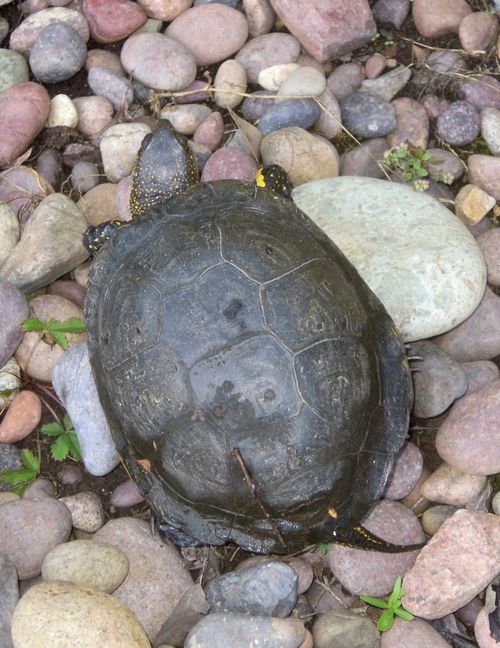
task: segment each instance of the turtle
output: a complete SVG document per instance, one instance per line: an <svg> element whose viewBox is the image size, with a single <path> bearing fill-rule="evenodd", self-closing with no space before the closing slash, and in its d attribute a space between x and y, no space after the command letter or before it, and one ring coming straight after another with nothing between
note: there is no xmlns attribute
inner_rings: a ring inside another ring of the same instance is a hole
<svg viewBox="0 0 500 648"><path fill-rule="evenodd" d="M198 182L195 160L185 137L177 133L166 120L160 120L156 130L145 137L138 155L130 201L133 220L124 224L116 221L86 232L86 244L97 249L89 278L85 307L89 355L94 379L116 448L127 470L159 520L159 528L178 544L222 544L232 541L248 551L260 553L292 553L323 542L337 542L359 548L390 552L412 550L422 545L396 545L379 538L362 526L362 521L383 492L395 456L407 437L413 386L405 346L385 308L337 246L291 201L288 176L278 167L259 171L256 183L233 180Z"/></svg>

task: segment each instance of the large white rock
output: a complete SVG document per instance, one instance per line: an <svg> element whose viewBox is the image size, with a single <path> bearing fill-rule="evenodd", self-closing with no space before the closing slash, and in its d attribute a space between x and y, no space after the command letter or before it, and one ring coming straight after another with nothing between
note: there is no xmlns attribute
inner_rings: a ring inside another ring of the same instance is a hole
<svg viewBox="0 0 500 648"><path fill-rule="evenodd" d="M435 336L456 326L467 318L475 309L481 300L486 286L486 266L481 252L472 235L456 216L432 197L403 185L383 180L352 176L323 179L303 184L293 191L293 200L341 249L382 302L394 320L405 341L412 341Z"/></svg>

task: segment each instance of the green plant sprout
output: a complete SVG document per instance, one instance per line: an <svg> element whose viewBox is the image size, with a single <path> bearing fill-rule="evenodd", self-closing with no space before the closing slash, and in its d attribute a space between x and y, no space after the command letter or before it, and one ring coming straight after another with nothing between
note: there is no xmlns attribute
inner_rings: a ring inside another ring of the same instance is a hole
<svg viewBox="0 0 500 648"><path fill-rule="evenodd" d="M419 185L421 180L429 176L429 172L426 165L432 161L432 155L419 147L414 147L404 142L401 146L394 147L384 153L383 162L390 168L396 171L402 171L402 176L405 181L413 181L414 188L423 189Z"/></svg>
<svg viewBox="0 0 500 648"><path fill-rule="evenodd" d="M51 454L53 458L58 461L62 461L69 457L77 461L82 461L82 456L78 438L74 430L73 425L69 416L65 415L63 421L63 425L55 421L50 423L44 424L41 428L41 432L46 435L55 438L51 445Z"/></svg>
<svg viewBox="0 0 500 648"><path fill-rule="evenodd" d="M396 580L391 594L387 600L368 596L360 596L360 599L364 602L375 607L384 609L377 622L377 628L382 632L389 630L393 625L396 615L408 621L414 620L414 616L410 613L402 608L401 598L404 594L402 587L402 578L400 575Z"/></svg>
<svg viewBox="0 0 500 648"><path fill-rule="evenodd" d="M18 495L21 495L30 483L34 481L40 472L40 459L34 456L30 450L24 449L22 452L22 461L24 468L5 471L0 474L0 479L11 486L11 490Z"/></svg>
<svg viewBox="0 0 500 648"><path fill-rule="evenodd" d="M28 332L38 332L44 335L49 334L56 344L59 344L65 351L68 347L68 341L65 334L80 334L86 331L85 323L79 318L73 317L61 322L51 319L44 321L37 318L32 318L25 320L22 324L22 330Z"/></svg>

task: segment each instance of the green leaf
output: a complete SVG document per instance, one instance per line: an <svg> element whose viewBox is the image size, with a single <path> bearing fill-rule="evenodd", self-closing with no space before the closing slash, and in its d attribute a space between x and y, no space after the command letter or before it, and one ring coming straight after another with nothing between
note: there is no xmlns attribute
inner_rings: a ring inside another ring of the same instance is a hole
<svg viewBox="0 0 500 648"><path fill-rule="evenodd" d="M388 604L385 600L368 596L360 596L359 598L366 603L375 607L380 608L386 609L388 608Z"/></svg>
<svg viewBox="0 0 500 648"><path fill-rule="evenodd" d="M6 389L0 391L0 397L2 398L6 398L13 394L15 390L16 389Z"/></svg>
<svg viewBox="0 0 500 648"><path fill-rule="evenodd" d="M49 331L53 338L55 342L65 350L68 348L68 342L66 337L64 333L56 331L53 331L49 330Z"/></svg>
<svg viewBox="0 0 500 648"><path fill-rule="evenodd" d="M38 458L34 456L32 452L25 448L22 452L22 462L25 467L30 469L38 474L40 470L40 462Z"/></svg>
<svg viewBox="0 0 500 648"><path fill-rule="evenodd" d="M417 176L422 177L424 177L428 175L428 171L426 169L419 167L418 167L415 169Z"/></svg>
<svg viewBox="0 0 500 648"><path fill-rule="evenodd" d="M76 433L72 432L68 434L69 446L69 453L72 457L78 461L82 461L82 456L79 441Z"/></svg>
<svg viewBox="0 0 500 648"><path fill-rule="evenodd" d="M403 178L405 181L409 181L412 180L413 176L414 175L410 172L407 172L403 174Z"/></svg>
<svg viewBox="0 0 500 648"><path fill-rule="evenodd" d="M27 481L28 482L33 481L36 476L35 471L25 468L26 469L10 470L0 473L0 479L6 483L10 484L14 484Z"/></svg>
<svg viewBox="0 0 500 648"><path fill-rule="evenodd" d="M32 331L43 332L46 328L46 323L37 318L29 318L24 321L21 326L22 330L27 331Z"/></svg>
<svg viewBox="0 0 500 648"><path fill-rule="evenodd" d="M63 461L67 457L70 447L68 438L66 433L59 436L51 445L51 453L53 458L58 461Z"/></svg>
<svg viewBox="0 0 500 648"><path fill-rule="evenodd" d="M84 321L79 318L73 317L61 322L53 320L49 320L47 328L51 334L55 331L56 332L60 332L74 334L78 334L86 332L86 326Z"/></svg>
<svg viewBox="0 0 500 648"><path fill-rule="evenodd" d="M392 626L394 622L394 612L391 610L385 610L381 615L378 620L377 624L377 628L382 632L389 630Z"/></svg>
<svg viewBox="0 0 500 648"><path fill-rule="evenodd" d="M69 432L73 430L74 430L74 428L71 419L68 414L65 414L63 421L64 426L65 430Z"/></svg>
<svg viewBox="0 0 500 648"><path fill-rule="evenodd" d="M395 614L408 621L412 621L414 619L414 615L407 611L403 609L396 609L394 610Z"/></svg>
<svg viewBox="0 0 500 648"><path fill-rule="evenodd" d="M41 426L41 432L49 436L58 436L65 432L63 426L58 423L54 421L55 422L48 423Z"/></svg>
<svg viewBox="0 0 500 648"><path fill-rule="evenodd" d="M388 600L388 605L389 609L393 609L401 606L400 600L402 589L402 578L399 576L396 580L394 585L393 590Z"/></svg>

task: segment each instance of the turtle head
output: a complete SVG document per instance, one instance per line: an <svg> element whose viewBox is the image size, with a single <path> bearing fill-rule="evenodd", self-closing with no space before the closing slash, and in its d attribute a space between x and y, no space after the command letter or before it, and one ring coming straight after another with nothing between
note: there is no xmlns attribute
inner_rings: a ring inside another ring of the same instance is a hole
<svg viewBox="0 0 500 648"><path fill-rule="evenodd" d="M255 179L255 184L259 187L264 188L285 198L290 198L293 187L289 177L284 168L276 164L272 164L258 169Z"/></svg>

